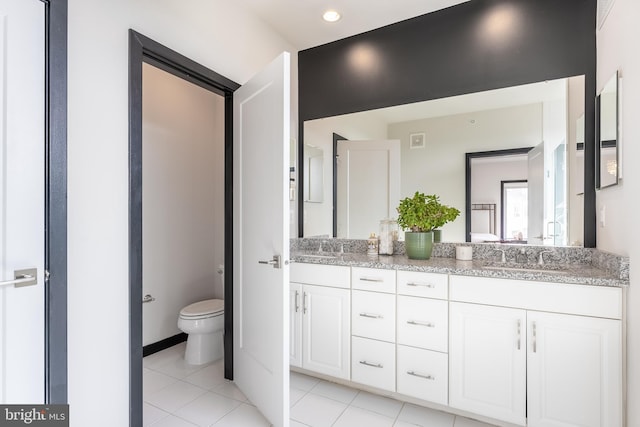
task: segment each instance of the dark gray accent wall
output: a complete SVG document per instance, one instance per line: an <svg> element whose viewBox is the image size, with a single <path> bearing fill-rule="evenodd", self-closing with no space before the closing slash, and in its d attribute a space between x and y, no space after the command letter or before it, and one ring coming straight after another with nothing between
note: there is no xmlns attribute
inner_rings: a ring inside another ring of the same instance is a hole
<svg viewBox="0 0 640 427"><path fill-rule="evenodd" d="M596 0L475 0L338 41L299 52L299 111L300 127L299 144L304 143L303 122L307 120L523 84L585 74L585 141L585 247L595 247L595 199L593 161L595 153L594 136L594 107L596 60L595 30L596 14ZM299 197L299 235L302 236L302 197ZM302 157L302 144L298 154Z"/></svg>

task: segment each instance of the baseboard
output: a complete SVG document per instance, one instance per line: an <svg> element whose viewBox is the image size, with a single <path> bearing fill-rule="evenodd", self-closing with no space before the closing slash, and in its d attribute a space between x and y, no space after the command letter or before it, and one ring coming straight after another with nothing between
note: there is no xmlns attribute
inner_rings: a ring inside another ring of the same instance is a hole
<svg viewBox="0 0 640 427"><path fill-rule="evenodd" d="M158 352L164 350L187 340L188 335L185 333L180 333L173 336L151 344L143 346L143 357L145 357Z"/></svg>

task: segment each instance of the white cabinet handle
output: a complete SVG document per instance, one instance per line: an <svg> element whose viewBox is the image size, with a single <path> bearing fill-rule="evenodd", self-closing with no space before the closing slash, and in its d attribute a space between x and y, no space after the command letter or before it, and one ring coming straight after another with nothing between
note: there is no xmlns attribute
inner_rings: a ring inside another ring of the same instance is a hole
<svg viewBox="0 0 640 427"><path fill-rule="evenodd" d="M517 324L517 350L520 350L521 348L521 321L522 320L518 319Z"/></svg>
<svg viewBox="0 0 640 427"><path fill-rule="evenodd" d="M405 323L412 325L415 325L428 327L431 328L435 327L435 324L430 322L425 322L413 320L409 320Z"/></svg>
<svg viewBox="0 0 640 427"><path fill-rule="evenodd" d="M296 314L298 312L300 307L299 306L299 292L297 289L295 292L295 310Z"/></svg>
<svg viewBox="0 0 640 427"><path fill-rule="evenodd" d="M536 327L536 323L534 322L532 322L532 339L533 353L536 353L537 351L537 344L536 340L537 340L536 334L537 336Z"/></svg>
<svg viewBox="0 0 640 427"><path fill-rule="evenodd" d="M361 281L372 282L381 283L385 280L378 278L372 278L364 277L360 277L359 280Z"/></svg>
<svg viewBox="0 0 640 427"><path fill-rule="evenodd" d="M428 283L423 283L409 282L408 281L407 286L418 287L434 288L435 286L434 284Z"/></svg>
<svg viewBox="0 0 640 427"><path fill-rule="evenodd" d="M370 318L375 319L380 319L384 318L382 315L365 313L360 313L359 316L362 317Z"/></svg>
<svg viewBox="0 0 640 427"><path fill-rule="evenodd" d="M368 366L378 368L383 368L383 365L374 363L367 362L366 360L363 360L358 363Z"/></svg>
<svg viewBox="0 0 640 427"><path fill-rule="evenodd" d="M307 312L307 292L304 292L303 295L303 313L306 314Z"/></svg>
<svg viewBox="0 0 640 427"><path fill-rule="evenodd" d="M434 379L436 378L431 375L425 375L417 373L414 371L407 371L406 373L409 375L425 379L430 380L436 380Z"/></svg>

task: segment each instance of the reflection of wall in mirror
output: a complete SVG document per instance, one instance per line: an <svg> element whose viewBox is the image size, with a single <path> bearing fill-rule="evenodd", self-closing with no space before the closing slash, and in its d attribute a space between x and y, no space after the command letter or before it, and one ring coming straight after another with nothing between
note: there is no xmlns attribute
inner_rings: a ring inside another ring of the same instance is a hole
<svg viewBox="0 0 640 427"><path fill-rule="evenodd" d="M443 203L460 209L461 215L457 220L444 226L443 241L461 242L465 240L465 153L526 147L538 144L542 138L542 103L537 103L511 107L391 124L389 128L389 138L402 139L401 166L402 170L401 187L401 197L405 197L419 191L440 196ZM427 130L426 148L422 150L410 150L408 136L419 130Z"/></svg>

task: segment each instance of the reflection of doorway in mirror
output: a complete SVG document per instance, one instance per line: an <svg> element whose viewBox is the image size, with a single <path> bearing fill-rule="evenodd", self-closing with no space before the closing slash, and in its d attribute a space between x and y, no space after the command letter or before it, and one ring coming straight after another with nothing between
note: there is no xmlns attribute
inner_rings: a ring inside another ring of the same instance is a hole
<svg viewBox="0 0 640 427"><path fill-rule="evenodd" d="M526 180L515 180L513 181L501 181L501 189L502 187L501 196L502 198L501 203L502 209L501 220L501 236L502 240L526 243L528 234L528 184Z"/></svg>

